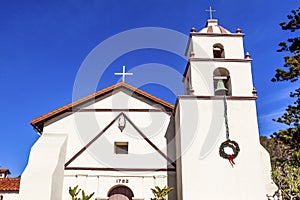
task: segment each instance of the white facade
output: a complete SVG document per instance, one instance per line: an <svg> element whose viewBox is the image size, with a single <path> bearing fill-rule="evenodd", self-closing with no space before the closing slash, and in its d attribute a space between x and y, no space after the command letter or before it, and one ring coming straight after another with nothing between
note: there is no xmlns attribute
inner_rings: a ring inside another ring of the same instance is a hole
<svg viewBox="0 0 300 200"><path fill-rule="evenodd" d="M1 200L1 196L3 200L18 200L20 199L19 194L19 192L17 191L13 191L9 192L0 192L0 198Z"/></svg>
<svg viewBox="0 0 300 200"><path fill-rule="evenodd" d="M168 167L175 178L175 169L167 155L167 142L165 135L169 127L171 112L165 112L166 108L148 100L141 96L134 97L124 83L119 83L109 95L98 97L92 103L88 102L80 106L80 111L73 113L58 119L54 118L44 124L42 136L32 148L29 163L22 176L21 189L20 195L22 199L32 199L31 187L36 183L37 196L47 196L51 199L70 199L68 188L78 186L88 194L95 192L93 198L108 199L111 190L120 186L128 187L134 194L134 199L147 199L154 198L151 189L157 185L161 187L168 185ZM128 154L116 154L116 143L128 143ZM125 117L126 124L123 132L119 128L119 119ZM43 169L36 173L37 168ZM35 162L41 162L37 166ZM34 181L36 177L40 181ZM90 142L89 147L85 146ZM96 137L95 141L91 142ZM56 183L63 183L62 185Z"/></svg>
<svg viewBox="0 0 300 200"><path fill-rule="evenodd" d="M20 196L21 200L50 199L48 200L69 199L68 188L78 185L88 194L95 192L93 198L104 199L112 199L113 194L118 193L117 188L124 188L133 194L133 198L127 196L127 199L142 199L149 200L154 197L150 189L157 185L161 187L167 185L176 189L169 194L169 199L188 200L194 199L233 200L260 200L267 199L267 195L273 194L276 188L271 179L269 155L260 144L255 101L256 96L252 94L253 87L251 69L251 59L244 56L243 36L240 32L233 34L218 25L216 20L208 20L207 27L198 32L191 32L186 54L190 58L184 75L185 95L178 97L175 107L157 98L124 83L117 84L113 87L107 88L92 95L33 120L32 125L43 135L32 148L28 165L22 176ZM241 149L233 164L219 156L219 145L226 140L226 129L224 123L224 98L215 94L218 80L223 81L228 90L227 104L228 124L230 132L230 138L238 143ZM123 153L118 152L121 147ZM119 129L124 126L124 130Z"/></svg>

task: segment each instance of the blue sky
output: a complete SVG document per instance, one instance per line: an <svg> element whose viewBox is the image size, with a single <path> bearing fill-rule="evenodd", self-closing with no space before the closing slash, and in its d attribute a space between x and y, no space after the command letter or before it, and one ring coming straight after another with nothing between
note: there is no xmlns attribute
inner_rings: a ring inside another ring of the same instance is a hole
<svg viewBox="0 0 300 200"><path fill-rule="evenodd" d="M191 28L196 27L198 31L204 26L210 14L204 11L211 5L217 11L214 15L222 26L233 32L240 27L246 35L244 41L245 51L249 51L253 60L252 67L254 84L258 91L257 105L260 130L261 135L269 135L281 127L271 119L280 115L287 104L291 102L288 96L290 91L296 88L296 84L282 83L273 83L269 80L274 76L275 67L281 67L283 63L282 54L276 52L277 44L287 38L289 34L280 30L279 22L286 21L286 15L293 9L299 6L299 2L292 0L268 0L264 1L258 0L247 1L229 0L191 0L187 1L179 0L68 0L1 0L0 13L0 83L2 112L0 131L1 131L0 160L1 167L10 168L13 176L20 175L26 166L30 149L38 137L30 125L30 120L66 104L72 101L73 87L77 72L85 58L98 44L112 36L126 30L144 27L161 27L171 29L188 35ZM119 77L115 77L112 73L121 71L122 65L126 65L129 70L136 66L154 62L169 66L182 74L185 66L185 60L166 52L151 50L141 50L119 57L107 68L98 85L98 90L117 82ZM146 91L174 104L175 94L156 84L142 87ZM128 78L129 83L135 76ZM148 76L155 76L155 72Z"/></svg>

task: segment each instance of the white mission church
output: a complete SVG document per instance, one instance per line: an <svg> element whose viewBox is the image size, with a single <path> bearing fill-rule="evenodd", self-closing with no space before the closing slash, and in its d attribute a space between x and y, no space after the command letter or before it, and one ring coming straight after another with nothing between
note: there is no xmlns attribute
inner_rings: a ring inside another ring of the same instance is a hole
<svg viewBox="0 0 300 200"><path fill-rule="evenodd" d="M206 27L198 32L194 27L191 31L186 51L188 62L183 76L184 94L177 97L175 106L122 81L32 120L31 125L39 132L40 137L31 150L27 167L22 175L19 194L21 200L70 200L69 188L77 185L88 194L95 193L92 199L103 200L149 200L154 197L150 188L167 186L175 188L168 195L168 200L186 200L199 199L222 200L266 200L268 195L273 195L277 188L272 181L270 173L271 169L269 154L260 144L256 108L256 92L253 86L251 70L251 57L244 53L243 42L244 34L238 29L234 34L219 25L216 19L208 19Z"/></svg>

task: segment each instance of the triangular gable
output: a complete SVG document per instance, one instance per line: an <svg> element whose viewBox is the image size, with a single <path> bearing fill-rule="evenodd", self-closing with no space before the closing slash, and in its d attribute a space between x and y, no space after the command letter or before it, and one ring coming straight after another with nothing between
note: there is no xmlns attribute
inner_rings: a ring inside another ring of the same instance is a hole
<svg viewBox="0 0 300 200"><path fill-rule="evenodd" d="M81 149L65 163L65 169L78 170L84 170L84 168L80 168L68 167L74 161L82 154L98 139L120 118L123 115L125 119L138 133L155 151L167 161L169 167L170 166L172 165L174 168L170 168L174 170L175 169L175 163L165 154L145 135L129 118L127 115L122 112L119 114L104 128L91 140ZM109 169L107 168L103 169L103 168L100 169L88 168L88 170L110 170L125 171L129 169L123 168L125 169L119 168L118 169L114 168ZM160 170L162 169L145 169L151 171Z"/></svg>
<svg viewBox="0 0 300 200"><path fill-rule="evenodd" d="M41 134L42 134L44 123L57 117L69 115L80 110L81 107L90 104L94 103L96 99L103 97L103 96L111 94L117 90L121 90L128 91L134 95L139 99L147 101L147 103L150 103L157 104L163 107L166 112L172 112L174 108L175 107L171 104L150 94L146 92L136 88L126 83L122 82L113 85L106 88L89 95L71 103L61 107L46 114L34 119L31 121L31 125Z"/></svg>

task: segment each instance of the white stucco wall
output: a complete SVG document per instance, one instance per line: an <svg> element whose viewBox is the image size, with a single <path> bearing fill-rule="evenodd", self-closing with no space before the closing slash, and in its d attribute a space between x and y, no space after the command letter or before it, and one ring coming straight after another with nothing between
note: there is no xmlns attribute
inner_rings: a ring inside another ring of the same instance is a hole
<svg viewBox="0 0 300 200"><path fill-rule="evenodd" d="M118 121L116 121L102 135L72 162L67 166L74 168L128 168L132 171L90 170L92 169L80 170L65 170L64 174L63 191L62 199L69 199L68 188L78 185L88 193L95 192L94 197L107 198L108 193L111 188L117 185L126 185L132 190L136 199L149 199L153 197L150 189L157 185L162 187L168 184L167 179L167 171L145 171L135 172L131 169L166 169L168 164L167 160L154 149L138 132L127 120L123 133L118 127ZM59 135L62 133L67 133L68 139L66 154L66 163L113 120L121 111L113 112L99 112L89 111L74 113L58 120L53 120L44 127L44 134ZM124 111L124 114L145 134L148 139L166 155L167 153L167 142L165 136L170 120L170 115L161 111L156 112ZM133 97L126 93L119 91L112 95L81 109L161 109L161 106L149 104ZM114 142L128 142L128 154L114 154ZM122 180L128 180L124 184ZM121 180L120 184L117 180Z"/></svg>
<svg viewBox="0 0 300 200"><path fill-rule="evenodd" d="M41 197L45 200L56 200L61 198L62 193L62 189L64 170L65 156L66 152L67 138L67 134L50 134L44 133L34 145L31 150L28 164L23 172L20 184L20 200L37 200L41 199Z"/></svg>
<svg viewBox="0 0 300 200"><path fill-rule="evenodd" d="M189 57L190 53L193 52L195 58L214 58L213 55L213 45L216 44L222 44L224 48L225 54L225 58L228 59L244 59L244 58L243 35L239 34L231 34L235 36L225 36L223 35L221 36L217 34L209 36L210 35L202 34L193 34L190 39L188 44L186 56Z"/></svg>
<svg viewBox="0 0 300 200"><path fill-rule="evenodd" d="M0 192L0 197L1 195L3 196L3 200L18 200L20 199L19 194L19 192Z"/></svg>
<svg viewBox="0 0 300 200"><path fill-rule="evenodd" d="M144 173L139 175L137 174L124 174L120 173L117 176L117 173L108 175L99 174L99 172L91 172L81 171L77 177L71 174L74 172L67 172L64 182L65 186L70 186L74 187L75 185L79 185L79 189L80 188L84 189L88 194L95 192L93 199L95 198L108 199L108 194L110 190L114 187L123 185L129 187L133 191L135 199L147 199L154 198L150 188L154 188L157 185L161 187L167 185L167 179L166 174L161 173L161 174L157 173L153 177L153 173L149 174ZM69 199L69 194L65 191L63 199Z"/></svg>
<svg viewBox="0 0 300 200"><path fill-rule="evenodd" d="M194 58L213 58L213 45L218 43L223 45L224 47L225 54L225 58L230 59L243 59L244 57L243 37L240 35L239 37L235 36L235 37L230 36L216 37L212 37L197 35L196 35L192 37L193 46L193 50L195 54Z"/></svg>
<svg viewBox="0 0 300 200"><path fill-rule="evenodd" d="M213 75L214 70L218 68L225 68L229 71L230 75L231 84L232 90L232 96L252 96L253 85L252 78L251 66L250 62L222 62L200 61L191 61L191 74L192 86L194 90L194 95L209 96L214 96Z"/></svg>
<svg viewBox="0 0 300 200"><path fill-rule="evenodd" d="M233 160L237 163L232 167L228 160L224 159L219 156L219 147L226 139L226 133L224 123L224 108L222 100L193 100L182 99L179 104L180 106L180 114L176 116L180 118L180 126L178 131L180 131L181 163L181 170L182 182L180 184L182 188L182 199L191 199L196 196L206 199L216 199L246 200L254 199L261 200L266 199L265 183L262 166L265 158L261 158L261 147L259 141L259 136L257 122L255 100L242 100L244 101L230 100L227 101L228 109L228 120L230 132L230 139L238 142L241 150L237 158Z"/></svg>
<svg viewBox="0 0 300 200"><path fill-rule="evenodd" d="M272 172L270 156L267 150L261 145L260 149L261 151L261 155L262 163L261 161L262 166L264 179L265 183L265 188L266 192L269 197L272 197L278 189L277 185L273 182L272 177Z"/></svg>

